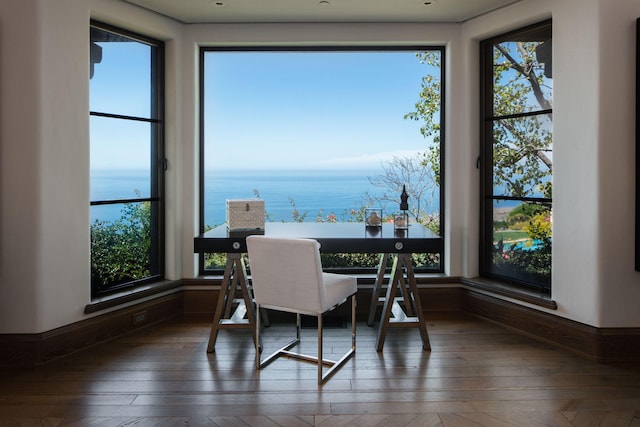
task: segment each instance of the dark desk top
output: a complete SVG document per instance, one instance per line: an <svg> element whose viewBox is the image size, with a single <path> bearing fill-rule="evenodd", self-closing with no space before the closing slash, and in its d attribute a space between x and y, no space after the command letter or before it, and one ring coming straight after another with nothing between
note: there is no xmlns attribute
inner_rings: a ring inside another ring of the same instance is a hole
<svg viewBox="0 0 640 427"><path fill-rule="evenodd" d="M246 252L245 237L249 234L263 234L268 236L283 237L314 238L320 242L322 252L335 253L428 253L441 252L444 246L443 238L420 224L415 223L410 225L407 231L396 232L392 223L386 223L380 228L368 228L362 223L345 222L341 223L318 223L314 222L290 223L273 222L265 224L264 232L229 232L226 225L217 227L194 239L194 253L219 253Z"/></svg>

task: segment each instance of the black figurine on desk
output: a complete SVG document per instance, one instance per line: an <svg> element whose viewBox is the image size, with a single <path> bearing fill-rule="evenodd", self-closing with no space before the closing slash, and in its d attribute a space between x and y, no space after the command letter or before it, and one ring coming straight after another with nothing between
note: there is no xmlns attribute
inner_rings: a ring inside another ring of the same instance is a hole
<svg viewBox="0 0 640 427"><path fill-rule="evenodd" d="M401 212L394 215L394 226L396 237L403 237L408 229L409 224L407 211L408 209L408 195L406 191L406 187L407 186L403 185L403 190L401 196L400 195L401 201L399 206Z"/></svg>
<svg viewBox="0 0 640 427"><path fill-rule="evenodd" d="M406 185L403 185L403 190L400 197L401 197L400 208L401 211L406 211L409 209L408 206L408 195L406 191Z"/></svg>

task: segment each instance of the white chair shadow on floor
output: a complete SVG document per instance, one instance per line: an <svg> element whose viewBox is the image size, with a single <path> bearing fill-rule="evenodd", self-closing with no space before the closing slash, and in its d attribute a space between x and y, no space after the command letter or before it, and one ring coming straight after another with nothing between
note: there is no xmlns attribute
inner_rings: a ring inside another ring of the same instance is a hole
<svg viewBox="0 0 640 427"><path fill-rule="evenodd" d="M355 277L346 275L323 272L319 251L320 245L316 240L296 238L278 238L259 235L251 235L246 238L251 279L257 315L255 332L256 358L256 369L261 369L282 356L318 364L318 384L322 384L326 381L354 355L356 347L356 300L357 282ZM323 358L323 315L346 302L351 297L351 349L336 361ZM260 309L268 309L296 314L296 338L261 361L260 326ZM318 344L317 356L308 355L289 351L300 342L300 315L308 315L317 317ZM325 373L324 366L328 367Z"/></svg>

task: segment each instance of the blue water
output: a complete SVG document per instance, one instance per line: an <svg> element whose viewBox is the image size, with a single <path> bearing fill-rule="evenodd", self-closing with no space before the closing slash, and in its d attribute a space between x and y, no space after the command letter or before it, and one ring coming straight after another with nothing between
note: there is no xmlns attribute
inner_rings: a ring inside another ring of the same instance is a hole
<svg viewBox="0 0 640 427"><path fill-rule="evenodd" d="M374 172L352 171L253 171L249 172L208 173L205 178L205 224L218 225L225 222L226 199L241 198L254 198L256 191L265 202L265 208L270 221L292 221L292 200L301 215L306 213L305 221L315 221L319 214L323 218L332 213L340 219L349 213L351 209L358 209L364 205L364 197L367 192L380 195L382 191L369 183L368 176L373 176Z"/></svg>
<svg viewBox="0 0 640 427"><path fill-rule="evenodd" d="M306 213L305 221L315 221L319 215L326 219L327 215L334 213L339 220L346 220L351 209L358 209L364 206L366 193L379 196L384 190L371 185L368 178L379 174L383 171L229 171L205 174L205 223L212 226L219 225L225 222L226 212L226 199L243 198L254 198L256 190L265 202L265 208L269 221L292 221L292 200L301 215ZM148 197L150 193L149 173L144 171L101 171L91 175L91 200L103 200ZM91 207L91 220L112 221L120 217L122 205ZM398 210L395 203L382 206L384 212L390 214Z"/></svg>
<svg viewBox="0 0 640 427"><path fill-rule="evenodd" d="M90 179L90 201L97 201L127 199L131 199L149 197L151 192L150 175L149 171L141 170L100 170L96 171L92 171ZM115 205L109 205L91 206L90 213L90 219L91 223L98 221L105 221L112 222L121 216L122 203Z"/></svg>

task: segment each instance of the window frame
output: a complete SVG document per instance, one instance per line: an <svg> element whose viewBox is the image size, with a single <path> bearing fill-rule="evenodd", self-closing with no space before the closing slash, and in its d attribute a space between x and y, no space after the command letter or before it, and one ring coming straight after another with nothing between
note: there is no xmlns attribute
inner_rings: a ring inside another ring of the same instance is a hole
<svg viewBox="0 0 640 427"><path fill-rule="evenodd" d="M106 289L98 289L92 279L91 288L91 298L93 299L144 286L164 279L165 269L165 220L164 173L167 164L164 151L165 99L165 47L164 42L138 33L95 20L90 19L90 29L95 29L130 39L131 41L144 44L150 47L151 56L150 73L150 106L149 117L142 117L103 111L89 111L89 117L101 117L119 120L148 123L150 127L149 141L150 191L149 197L137 197L120 199L98 200L90 200L90 208L94 206L117 205L146 202L150 203L151 239L151 251L150 255L151 269L151 274L143 278L121 283L114 284Z"/></svg>
<svg viewBox="0 0 640 427"><path fill-rule="evenodd" d="M536 202L552 206L553 198L537 197L495 196L493 181L494 176L493 157L494 123L498 120L539 116L553 116L553 108L525 112L498 116L494 115L493 50L494 46L522 35L546 29L552 34L552 20L548 19L483 40L479 43L480 63L480 153L479 161L480 171L479 177L480 191L480 216L479 267L480 275L497 281L501 284L524 290L531 290L539 292L544 295L550 295L552 286L550 276L548 289L543 285L504 275L497 274L490 271L489 266L492 262L493 248L493 203L497 200L505 201L514 200L525 202Z"/></svg>
<svg viewBox="0 0 640 427"><path fill-rule="evenodd" d="M200 46L199 53L199 169L199 231L202 235L205 231L205 182L205 137L204 133L205 125L205 116L204 112L205 98L204 94L205 90L205 53L210 52L366 52L385 51L392 52L397 51L415 52L436 51L440 52L440 129L440 184L439 188L440 208L440 235L444 240L445 232L445 155L446 135L445 131L446 115L446 47L442 45L402 45L384 46L373 45L369 46L232 46ZM205 253L200 253L198 259L198 271L201 276L222 274L224 269L205 269ZM376 268L339 268L327 270L349 274L375 274ZM439 253L440 259L439 267L435 269L416 268L416 273L428 273L439 274L444 273L445 259L445 250Z"/></svg>

